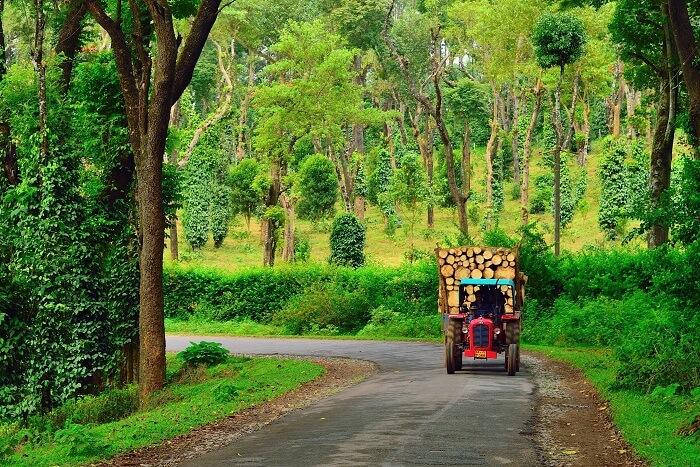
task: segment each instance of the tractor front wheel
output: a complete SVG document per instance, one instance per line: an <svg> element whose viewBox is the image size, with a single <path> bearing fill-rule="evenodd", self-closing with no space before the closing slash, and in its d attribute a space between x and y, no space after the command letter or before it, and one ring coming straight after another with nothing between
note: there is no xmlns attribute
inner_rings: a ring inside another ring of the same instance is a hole
<svg viewBox="0 0 700 467"><path fill-rule="evenodd" d="M461 370L462 366L462 355L458 344L461 343L461 323L456 320L450 320L447 329L445 345L445 358L447 373L452 375L457 370Z"/></svg>
<svg viewBox="0 0 700 467"><path fill-rule="evenodd" d="M518 344L510 344L507 351L506 358L506 369L509 376L513 376L517 373L518 349Z"/></svg>

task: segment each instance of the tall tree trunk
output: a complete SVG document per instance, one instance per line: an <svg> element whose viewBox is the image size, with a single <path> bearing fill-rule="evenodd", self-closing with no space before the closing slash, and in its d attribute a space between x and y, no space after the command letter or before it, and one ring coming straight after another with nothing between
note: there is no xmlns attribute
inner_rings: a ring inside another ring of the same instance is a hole
<svg viewBox="0 0 700 467"><path fill-rule="evenodd" d="M30 53L32 58L32 62L38 77L38 93L39 115L39 132L41 140L40 147L40 170L48 161L48 137L47 116L46 71L46 65L43 58L43 52L45 33L46 20L43 9L44 4L43 0L35 0L36 15L35 22L35 33L33 49Z"/></svg>
<svg viewBox="0 0 700 467"><path fill-rule="evenodd" d="M519 120L520 116L522 95L518 96L514 91L513 100L513 121L511 135L511 145L513 157L513 181L515 186L520 186L520 173L521 169L520 166L519 143Z"/></svg>
<svg viewBox="0 0 700 467"><path fill-rule="evenodd" d="M263 243L264 251L263 264L270 267L274 266L277 245L278 233L277 231L280 226L274 218L269 218L263 215L263 234L264 232ZM277 206L282 190L283 166L284 162L279 160L273 160L270 171L271 181L265 205L269 208Z"/></svg>
<svg viewBox="0 0 700 467"><path fill-rule="evenodd" d="M696 158L700 158L700 61L698 57L698 47L690 17L686 0L672 0L667 3L668 14L673 35L674 43L680 62L689 99L689 111L691 131L691 141L695 149Z"/></svg>
<svg viewBox="0 0 700 467"><path fill-rule="evenodd" d="M102 3L97 0L87 0L88 11L110 36L125 104L130 140L136 162L137 184L136 188L140 241L139 261L140 271L140 297L139 330L140 345L139 362L140 401L143 405L155 391L162 389L165 381L165 344L163 282L164 213L162 195L162 167L171 106L182 94L191 79L197 60L217 16L221 0L202 0L191 24L191 29L178 59L179 40L175 35L170 8L167 3L157 3L153 0L144 0L155 32L153 36L158 45L153 77L151 73L152 62L138 11L132 11L134 31L129 37L134 43L129 43L121 25L121 17L116 21L107 14Z"/></svg>
<svg viewBox="0 0 700 467"><path fill-rule="evenodd" d="M64 95L67 93L71 77L74 61L75 54L80 43L80 36L83 29L82 22L87 12L87 3L83 0L70 0L68 4L67 16L60 29L57 43L54 50L56 55L63 58L59 66L62 70L61 85L61 90Z"/></svg>
<svg viewBox="0 0 700 467"><path fill-rule="evenodd" d="M248 86L240 106L239 129L236 153L236 157L239 161L246 157L247 121L248 111L250 104L250 98L253 92L255 72L254 65L254 55L250 48L248 50Z"/></svg>
<svg viewBox="0 0 700 467"><path fill-rule="evenodd" d="M581 74L578 70L574 77L574 81L572 93L572 100L570 109L567 111L568 123L566 134L562 143L562 149L566 150L570 147L572 138L573 138L575 130L575 119L576 103L578 99L579 90L580 86Z"/></svg>
<svg viewBox="0 0 700 467"><path fill-rule="evenodd" d="M536 84L533 90L534 100L532 113L526 134L524 139L522 163L523 171L523 179L521 185L521 225L526 226L529 221L529 166L531 151L532 140L538 120L541 105L543 90L541 76L538 76Z"/></svg>
<svg viewBox="0 0 700 467"><path fill-rule="evenodd" d="M611 117L611 126L610 131L614 139L618 139L620 135L621 119L621 112L622 100L625 92L626 84L624 77L623 66L622 60L619 57L614 68L613 92L611 96L608 100L608 105L612 114Z"/></svg>
<svg viewBox="0 0 700 467"><path fill-rule="evenodd" d="M677 57L672 45L672 33L667 22L664 26L664 38L662 62L658 70L659 80L659 99L657 103L657 116L652 145L650 165L649 188L652 211L660 207L661 199L663 195L670 186L670 181L678 91L678 70L676 62ZM669 240L669 227L659 219L651 227L648 233L647 240L648 248L656 248ZM668 9L668 3L661 8Z"/></svg>
<svg viewBox="0 0 700 467"><path fill-rule="evenodd" d="M558 82L554 91L554 102L552 106L550 100L551 118L556 136L556 144L553 151L554 161L554 255L559 257L560 251L561 208L561 156L563 137L563 127L561 119L561 86L564 74L564 66L562 65L560 69L560 73Z"/></svg>
<svg viewBox="0 0 700 467"><path fill-rule="evenodd" d="M286 216L284 228L284 232L283 261L286 262L294 262L294 254L295 244L294 240L295 218L295 213L294 206L290 198L285 192L280 195L280 204L285 210Z"/></svg>
<svg viewBox="0 0 700 467"><path fill-rule="evenodd" d="M500 130L499 118L500 98L500 90L496 89L495 85L492 85L493 104L492 111L491 134L487 144L485 153L487 174L486 181L486 195L487 199L486 203L487 229L492 228L493 216L493 180L494 176L493 171L493 161L498 149L498 134Z"/></svg>
<svg viewBox="0 0 700 467"><path fill-rule="evenodd" d="M5 4L5 0L0 0L0 82L6 73L6 63L7 59L6 52L6 45L4 29L3 17Z"/></svg>
<svg viewBox="0 0 700 467"><path fill-rule="evenodd" d="M173 224L169 229L169 240L171 260L175 262L179 262L178 229L177 231L178 220L177 213L176 213L173 220ZM174 127L179 128L181 119L180 105L179 100L171 107L171 120ZM170 155L170 163L177 167L178 163L178 149L174 147Z"/></svg>
<svg viewBox="0 0 700 467"><path fill-rule="evenodd" d="M471 126L467 120L464 125L462 137L462 184L461 193L470 193L471 189ZM469 233L468 228L464 232L465 236L468 237Z"/></svg>

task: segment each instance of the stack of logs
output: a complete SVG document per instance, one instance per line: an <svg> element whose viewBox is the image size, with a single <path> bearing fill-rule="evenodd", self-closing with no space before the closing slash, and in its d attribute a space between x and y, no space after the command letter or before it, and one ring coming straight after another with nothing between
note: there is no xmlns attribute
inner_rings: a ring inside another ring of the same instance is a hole
<svg viewBox="0 0 700 467"><path fill-rule="evenodd" d="M439 271L441 276L439 293L440 309L443 313L447 312L451 314L459 313L459 285L462 279L467 278L482 279L508 279L515 280L517 273L517 261L519 254L519 249L495 248L474 247L459 247L447 249L436 249ZM512 313L514 309L514 300L512 288L506 286L500 286L505 300L504 306L506 312ZM475 302L479 286L468 285L464 288L467 295L465 305L470 306Z"/></svg>

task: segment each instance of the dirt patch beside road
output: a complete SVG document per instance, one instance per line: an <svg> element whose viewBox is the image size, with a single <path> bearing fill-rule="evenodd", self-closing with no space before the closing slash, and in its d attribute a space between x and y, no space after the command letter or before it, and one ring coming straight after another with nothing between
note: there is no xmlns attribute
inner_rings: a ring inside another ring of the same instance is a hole
<svg viewBox="0 0 700 467"><path fill-rule="evenodd" d="M616 466L643 466L647 465L634 454L629 446L623 439L611 419L609 409L590 382L586 380L582 372L566 363L552 360L538 354L528 353L525 362L535 379L538 397L537 415L534 430L534 437L540 450L541 465L554 467L581 466L611 467Z"/></svg>

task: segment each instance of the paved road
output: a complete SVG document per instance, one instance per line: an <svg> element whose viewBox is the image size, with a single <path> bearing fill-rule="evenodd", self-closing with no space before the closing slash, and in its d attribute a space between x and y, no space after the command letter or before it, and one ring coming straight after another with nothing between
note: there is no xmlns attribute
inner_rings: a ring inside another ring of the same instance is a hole
<svg viewBox="0 0 700 467"><path fill-rule="evenodd" d="M437 344L364 341L338 341L295 339L271 339L198 337L194 339L220 342L233 353L252 354L277 354L349 357L374 361L380 366L380 372L362 383L288 415L274 423L225 447L182 464L186 466L223 466L239 464L253 466L367 465L388 466L437 465L533 466L538 464L530 426L536 404L532 380L525 358L517 376L507 377L502 359L491 362L465 362L465 370L447 376L443 364L443 347ZM167 350L182 351L193 339L167 336Z"/></svg>

